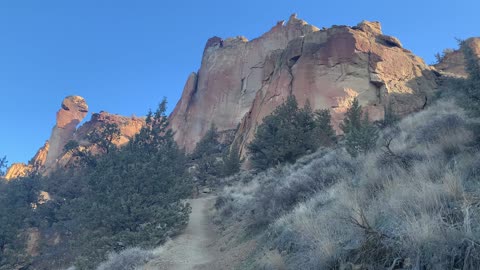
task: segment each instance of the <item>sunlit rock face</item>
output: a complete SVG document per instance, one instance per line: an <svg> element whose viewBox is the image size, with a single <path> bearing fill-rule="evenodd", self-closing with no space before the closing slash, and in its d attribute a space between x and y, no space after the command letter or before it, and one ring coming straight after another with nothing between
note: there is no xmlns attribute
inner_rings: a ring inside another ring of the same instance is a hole
<svg viewBox="0 0 480 270"><path fill-rule="evenodd" d="M145 119L143 118L133 116L129 117L123 116L101 111L103 112L98 113L94 113L89 121L85 122L76 132L74 136L75 140L80 142L81 146L82 145L88 144L87 137L88 134L96 130L101 130L105 125L110 124L116 124L120 131L120 137L115 141L113 143L120 147L128 142L138 133L145 123Z"/></svg>
<svg viewBox="0 0 480 270"><path fill-rule="evenodd" d="M330 109L336 129L353 97L357 97L362 105L369 111L371 120L383 119L385 105L391 105L396 114L403 115L420 110L424 107L437 87L437 74L421 59L402 47L398 39L382 34L380 22L363 22L354 27L336 26L321 30L292 15L288 22L280 22L268 32L260 37L250 41L242 37L223 39L217 37L211 38L206 45L199 72L190 75L185 86L182 96L170 118L177 142L188 151L192 151L196 144L213 123L221 131L237 130L235 136L244 154L246 144L252 140L256 129L264 117L268 115L291 94L295 95L302 106L308 99L314 109Z"/></svg>
<svg viewBox="0 0 480 270"><path fill-rule="evenodd" d="M46 169L52 167L63 152L64 147L68 141L72 140L78 124L84 119L88 112L88 106L83 97L77 96L69 96L64 99L61 105L61 107L56 116L56 124L53 129L49 141L50 147L46 158L45 165Z"/></svg>
<svg viewBox="0 0 480 270"><path fill-rule="evenodd" d="M437 70L445 73L448 75L452 75L462 77L467 77L468 75L465 69L465 59L463 54L461 50L453 50L445 54L439 63L435 64L434 66ZM480 58L480 38L476 37L477 38L470 38L465 41L466 46L469 46L476 55Z"/></svg>
<svg viewBox="0 0 480 270"><path fill-rule="evenodd" d="M119 137L114 143L119 147L123 146L135 136L143 126L145 122L144 118L133 116L129 117L103 112L92 114L92 118L77 129L78 124L83 120L88 112L88 106L83 98L78 96L69 96L64 99L60 109L56 115L56 124L53 129L49 140L39 149L34 157L27 164L21 163L16 163L9 167L5 176L6 180L37 174L46 175L57 169L76 165L79 158L70 151L64 151L65 144L72 140L78 143L78 150L84 151L88 151L92 154L102 154L97 146L88 141L88 134L95 131L100 131L106 124L115 124L119 127L120 133Z"/></svg>
<svg viewBox="0 0 480 270"><path fill-rule="evenodd" d="M33 170L32 166L22 163L13 163L8 169L5 175L5 179L8 180L14 179L16 178L28 176L32 171Z"/></svg>

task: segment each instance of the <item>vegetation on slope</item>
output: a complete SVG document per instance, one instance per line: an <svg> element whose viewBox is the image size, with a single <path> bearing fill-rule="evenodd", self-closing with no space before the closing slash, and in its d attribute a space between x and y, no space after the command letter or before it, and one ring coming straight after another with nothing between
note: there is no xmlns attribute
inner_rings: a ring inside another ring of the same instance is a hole
<svg viewBox="0 0 480 270"><path fill-rule="evenodd" d="M106 154L93 160L80 170L74 168L66 171L58 171L45 178L26 178L1 183L0 200L1 225L2 231L0 235L1 269L12 269L20 266L35 269L53 269L67 266L74 262L78 269L93 269L100 262L104 260L109 252L118 252L133 246L149 248L157 246L186 226L190 210L190 206L182 201L191 194L192 187L190 178L186 171L186 157L173 140L173 132L167 128L168 124L165 113L167 101L163 101L156 112L147 116L146 125L128 145L117 150L111 142L115 134L116 127L109 127L107 131L112 136L97 136ZM27 232L33 228L40 229L44 238L34 258L29 257L26 251L26 241L17 237L28 238ZM52 200L38 204L38 196L42 190L48 191Z"/></svg>
<svg viewBox="0 0 480 270"><path fill-rule="evenodd" d="M272 114L264 118L262 123L257 130L254 139L248 146L249 153L253 168L259 170L264 170L271 167L287 163L293 163L300 157L317 149L321 146L330 146L334 144L336 140L335 133L330 122L331 118L328 111L321 111L313 112L308 102L304 108L299 108L296 98L291 94L284 103L276 108Z"/></svg>
<svg viewBox="0 0 480 270"><path fill-rule="evenodd" d="M467 52L469 80L452 79L447 85L454 88L442 94L442 98L423 111L405 118L399 122L393 121L378 132L378 139L372 141L360 151L352 151L349 133L354 123L362 123L361 111L354 103L344 123L345 140L332 150L321 149L312 155L301 158L294 164L277 167L258 174L245 172L225 180L227 185L217 201L217 221L226 226L242 223L248 235L242 234L238 239L253 237L260 240L258 250L252 253L250 263L243 266L248 269L470 269L480 269L480 210L479 206L480 190L480 160L478 124L478 98L480 91L478 60ZM277 256L263 256L276 251Z"/></svg>

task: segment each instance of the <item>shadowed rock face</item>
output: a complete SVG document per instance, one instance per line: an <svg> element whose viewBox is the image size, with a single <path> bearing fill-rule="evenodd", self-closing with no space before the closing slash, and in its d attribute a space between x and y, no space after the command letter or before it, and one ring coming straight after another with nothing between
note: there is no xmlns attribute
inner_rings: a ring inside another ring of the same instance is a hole
<svg viewBox="0 0 480 270"><path fill-rule="evenodd" d="M453 50L453 51L446 53L440 62L434 65L437 70L448 74L463 77L467 77L468 75L465 69L465 59L463 53L459 50ZM466 45L470 47L476 55L480 58L480 38L476 37L477 38L471 38L466 40Z"/></svg>
<svg viewBox="0 0 480 270"><path fill-rule="evenodd" d="M49 140L50 148L47 155L45 163L45 167L49 168L52 167L63 152L63 148L68 141L73 139L73 136L76 130L77 125L84 119L88 112L88 106L83 98L79 96L69 96L64 99L61 105L61 109L57 113L56 120L56 124L53 129Z"/></svg>
<svg viewBox="0 0 480 270"><path fill-rule="evenodd" d="M291 94L295 95L302 106L308 99L314 109L330 109L336 128L353 97L358 97L360 103L368 109L372 120L383 119L385 104L391 104L396 113L402 115L422 109L436 88L436 74L422 60L403 48L399 40L382 33L380 23L365 21L354 27L338 26L321 30L292 15L287 23L280 22L268 32L256 39L249 41L242 37L230 38L225 40L215 37L207 42L199 72L190 75L185 86L182 97L170 117L171 125L176 133L175 138L180 145L191 151L213 122L221 132L238 128L235 139L240 143L244 152L245 146L253 137L256 129L264 117L268 115Z"/></svg>

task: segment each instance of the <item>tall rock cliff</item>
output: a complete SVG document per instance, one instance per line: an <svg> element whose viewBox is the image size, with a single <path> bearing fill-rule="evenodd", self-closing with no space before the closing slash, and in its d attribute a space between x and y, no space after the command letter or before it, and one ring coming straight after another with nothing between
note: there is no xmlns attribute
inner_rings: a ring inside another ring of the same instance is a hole
<svg viewBox="0 0 480 270"><path fill-rule="evenodd" d="M402 47L398 39L383 34L379 22L362 22L355 27L337 26L321 30L292 15L287 22L280 22L268 32L260 37L250 41L243 37L224 39L214 37L208 40L204 52L200 71L190 75L185 86L182 97L170 117L172 128L176 131L176 141L188 151L192 150L211 125L215 124L220 131L236 130L236 139L241 145L244 153L246 144L252 140L256 129L264 117L268 115L292 93L296 96L300 104L304 104L307 98L314 109L330 109L336 128L353 97L358 97L360 103L368 109L372 120L382 119L385 105L391 105L395 112L402 115L422 109L436 88L436 73L418 57Z"/></svg>

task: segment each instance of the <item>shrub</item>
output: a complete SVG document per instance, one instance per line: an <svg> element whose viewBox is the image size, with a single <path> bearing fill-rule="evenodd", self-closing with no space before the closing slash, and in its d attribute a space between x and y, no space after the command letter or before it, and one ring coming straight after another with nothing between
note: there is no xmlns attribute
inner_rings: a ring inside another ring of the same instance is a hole
<svg viewBox="0 0 480 270"><path fill-rule="evenodd" d="M248 147L253 167L259 170L263 170L280 164L289 163L293 163L300 157L309 152L317 149L317 139L315 135L315 123L313 113L308 103L303 109L299 108L295 96L290 95L284 103L276 108L272 114L264 118L262 124L257 128L255 137Z"/></svg>
<svg viewBox="0 0 480 270"><path fill-rule="evenodd" d="M109 253L107 261L100 264L97 268L97 270L135 270L153 258L152 252L143 250L139 248L130 248L117 253Z"/></svg>
<svg viewBox="0 0 480 270"><path fill-rule="evenodd" d="M246 220L249 226L263 229L259 242L263 243L266 250L278 250L287 269L336 269L340 268L381 269L479 269L480 262L480 210L477 206L480 192L479 177L479 150L470 146L474 138L469 126L472 121L451 102L441 102L419 113L405 118L396 125L381 131L381 141L389 142L383 148L373 150L360 157L351 158L340 148L325 154L322 150L304 160L300 159L296 164L270 170L247 179L246 184L226 187L220 210L228 208L231 214L225 219ZM385 155L387 145L393 156ZM265 265L260 258L257 266Z"/></svg>
<svg viewBox="0 0 480 270"><path fill-rule="evenodd" d="M238 144L234 143L230 148L228 152L224 155L223 160L222 176L230 176L235 174L239 172L241 168L242 159L240 153Z"/></svg>
<svg viewBox="0 0 480 270"><path fill-rule="evenodd" d="M223 164L219 161L222 159L222 155L224 146L220 143L219 139L219 135L216 127L212 124L210 128L200 141L196 145L196 147L190 156L190 158L194 164L196 164L198 170L195 176L197 177L201 184L205 184L209 182L213 182L214 178L221 176L222 172L222 166Z"/></svg>
<svg viewBox="0 0 480 270"><path fill-rule="evenodd" d="M116 148L115 141L117 141L120 137L121 132L117 124L113 123L107 123L99 129L94 130L87 135L87 139L92 143L97 145L107 153Z"/></svg>
<svg viewBox="0 0 480 270"><path fill-rule="evenodd" d="M0 157L0 177L4 175L5 174L5 170L7 167L8 163L5 155L4 157Z"/></svg>
<svg viewBox="0 0 480 270"><path fill-rule="evenodd" d="M315 132L314 136L316 136L317 146L331 146L337 142L336 134L331 123L331 115L328 109L320 110L315 112Z"/></svg>

